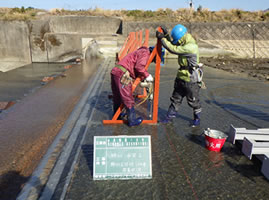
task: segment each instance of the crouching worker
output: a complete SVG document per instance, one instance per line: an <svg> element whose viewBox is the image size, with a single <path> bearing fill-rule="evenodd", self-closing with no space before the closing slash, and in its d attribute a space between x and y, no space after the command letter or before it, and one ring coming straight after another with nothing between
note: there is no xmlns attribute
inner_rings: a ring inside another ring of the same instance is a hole
<svg viewBox="0 0 269 200"><path fill-rule="evenodd" d="M138 77L140 77L141 81L145 80L148 82L153 82L153 78L151 74L148 73L145 67L150 56L151 52L148 47L141 47L135 51L126 55L122 60L117 63L111 72L111 85L113 96L113 109L115 113L122 103L124 104L126 111L128 123L128 126L136 126L142 123L143 120L142 117L136 117L135 111L134 107L135 103L132 91L132 80L134 80ZM123 114L121 112L120 119Z"/></svg>
<svg viewBox="0 0 269 200"><path fill-rule="evenodd" d="M170 99L171 103L168 109L167 113L166 118L163 122L168 122L175 118L180 105L181 105L183 98L186 97L188 104L193 110L193 119L192 126L196 126L200 125L201 103L200 104L199 94L202 72L198 65L199 61L199 55L198 46L194 38L187 32L187 28L179 23L172 29L171 33L172 41L165 27L162 27L163 33L156 31L156 37L161 40L163 47L171 53L178 55L178 61L179 67L174 84L174 89L172 95Z"/></svg>

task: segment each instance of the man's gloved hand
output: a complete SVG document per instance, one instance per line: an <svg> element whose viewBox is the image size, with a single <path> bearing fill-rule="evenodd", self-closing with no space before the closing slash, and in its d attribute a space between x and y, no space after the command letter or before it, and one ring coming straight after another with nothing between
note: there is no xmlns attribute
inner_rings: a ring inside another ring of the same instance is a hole
<svg viewBox="0 0 269 200"><path fill-rule="evenodd" d="M159 39L161 39L165 37L167 40L171 42L171 39L169 34L165 26L161 26L161 28L163 31L163 33L161 33L157 31L156 33L156 37Z"/></svg>
<svg viewBox="0 0 269 200"><path fill-rule="evenodd" d="M162 31L163 29L163 33L165 36L169 33L168 32L165 26L161 26Z"/></svg>
<svg viewBox="0 0 269 200"><path fill-rule="evenodd" d="M161 39L165 37L164 34L158 31L156 31L156 37L159 39Z"/></svg>
<svg viewBox="0 0 269 200"><path fill-rule="evenodd" d="M145 80L148 82L153 82L154 80L151 74L149 74L149 75Z"/></svg>

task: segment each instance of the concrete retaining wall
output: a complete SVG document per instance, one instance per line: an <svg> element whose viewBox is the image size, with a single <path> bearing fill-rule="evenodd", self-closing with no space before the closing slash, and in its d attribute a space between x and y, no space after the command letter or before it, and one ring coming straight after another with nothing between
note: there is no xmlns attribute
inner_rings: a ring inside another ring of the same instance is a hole
<svg viewBox="0 0 269 200"><path fill-rule="evenodd" d="M31 28L30 37L31 50L32 56L32 62L48 62L48 56L46 48L48 48L46 46L45 35L50 32L49 21L49 19L44 19L42 20L34 20L28 23Z"/></svg>
<svg viewBox="0 0 269 200"><path fill-rule="evenodd" d="M110 35L115 34L117 33L121 23L121 20L118 18L105 17L89 16L55 16L50 19L50 26L51 32L56 33L68 33L89 34L106 34L104 35L112 34Z"/></svg>
<svg viewBox="0 0 269 200"><path fill-rule="evenodd" d="M187 24L182 23L187 27L188 31L192 34L201 42L206 43L214 47L226 50L240 57L259 58L269 58L269 23L185 23ZM165 25L170 31L178 23L152 23L148 22L146 23L128 22L124 22L123 25L123 34L127 37L130 32L147 29L151 30L150 31L150 37L154 38L157 27L161 25Z"/></svg>
<svg viewBox="0 0 269 200"><path fill-rule="evenodd" d="M75 59L77 57L83 57L83 47L82 42L83 38L99 38L103 36L111 36L116 35L121 25L121 20L117 18L99 17L93 16L55 16L39 21L41 20L31 22L32 27L31 38L32 50L31 48L33 62L64 62Z"/></svg>
<svg viewBox="0 0 269 200"><path fill-rule="evenodd" d="M0 21L0 72L5 72L19 67L25 65L32 63L31 56L29 37L29 28L27 24L23 22L12 22Z"/></svg>
<svg viewBox="0 0 269 200"><path fill-rule="evenodd" d="M0 21L0 59L3 61L22 61L31 62L31 57L29 43L29 29L26 23L20 22L10 22Z"/></svg>
<svg viewBox="0 0 269 200"><path fill-rule="evenodd" d="M22 64L28 64L32 62L64 62L77 57L83 57L83 47L82 43L83 38L93 38L99 40L101 44L103 39L112 41L114 45L116 39L118 44L122 44L123 40L127 37L130 32L148 29L150 30L150 37L153 42L156 43L155 32L156 28L161 25L165 25L170 31L177 23L165 23L123 22L118 18L87 16L53 16L44 18L41 20L35 20L28 22L10 22L0 21L0 72L4 65L3 62L10 62ZM193 35L198 38L199 44L206 44L211 48L222 49L232 53L240 57L263 58L269 58L269 23L189 23L184 24ZM118 49L113 46L113 49ZM14 64L8 65L5 66L11 66Z"/></svg>
<svg viewBox="0 0 269 200"><path fill-rule="evenodd" d="M64 62L69 61L78 57L83 57L82 42L83 38L97 38L102 40L102 36L109 36L114 37L118 32L119 34L122 21L118 18L108 17L84 16L54 16L50 17L46 17L41 20L35 20L24 22L11 21L13 22L0 21L0 71L6 71L34 62Z"/></svg>

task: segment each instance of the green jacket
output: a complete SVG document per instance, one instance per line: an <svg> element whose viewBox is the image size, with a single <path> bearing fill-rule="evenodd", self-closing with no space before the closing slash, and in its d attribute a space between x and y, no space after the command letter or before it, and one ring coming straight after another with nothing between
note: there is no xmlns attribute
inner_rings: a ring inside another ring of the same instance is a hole
<svg viewBox="0 0 269 200"><path fill-rule="evenodd" d="M178 68L177 78L181 79L187 82L197 82L197 78L195 74L193 73L192 73L194 68L198 66L199 60L199 51L198 46L195 40L191 35L192 34L186 33L179 41L179 45L174 45L166 38L162 38L162 43L163 47L169 51L170 53L178 55L178 63L180 66L179 70Z"/></svg>

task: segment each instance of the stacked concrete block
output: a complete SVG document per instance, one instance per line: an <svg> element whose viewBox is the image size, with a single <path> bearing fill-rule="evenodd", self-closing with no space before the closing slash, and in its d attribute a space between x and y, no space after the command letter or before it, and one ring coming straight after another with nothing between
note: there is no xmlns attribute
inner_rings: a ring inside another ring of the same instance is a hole
<svg viewBox="0 0 269 200"><path fill-rule="evenodd" d="M234 144L236 140L242 141L242 151L247 158L252 159L252 156L255 155L259 156L259 158L261 158L263 165L262 163L262 168L261 170L264 175L268 180L269 178L269 128L265 128L253 130L248 129L244 128L236 128L232 125L231 124L230 128L228 140L229 141Z"/></svg>

